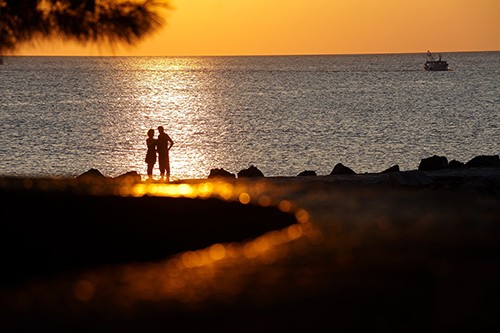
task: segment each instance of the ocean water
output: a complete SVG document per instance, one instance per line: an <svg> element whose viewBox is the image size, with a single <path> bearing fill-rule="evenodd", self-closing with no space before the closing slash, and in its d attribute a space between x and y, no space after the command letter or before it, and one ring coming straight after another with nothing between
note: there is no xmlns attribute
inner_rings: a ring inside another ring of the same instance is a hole
<svg viewBox="0 0 500 333"><path fill-rule="evenodd" d="M223 168L233 174L254 164L267 176L294 176L305 170L313 170L319 175L329 175L336 163L342 163L358 173L380 172L397 163L401 170L416 170L421 159L434 155L465 162L478 155L496 155L500 153L500 52L443 53L443 58L449 62L451 70L444 72L428 72L423 69L426 53L415 54L213 57L4 57L4 64L0 66L0 176L40 176L73 177L94 168L110 178L135 170L145 178L146 131L163 125L175 143L170 153L172 179L206 178L212 168ZM155 167L155 178L160 171Z"/></svg>

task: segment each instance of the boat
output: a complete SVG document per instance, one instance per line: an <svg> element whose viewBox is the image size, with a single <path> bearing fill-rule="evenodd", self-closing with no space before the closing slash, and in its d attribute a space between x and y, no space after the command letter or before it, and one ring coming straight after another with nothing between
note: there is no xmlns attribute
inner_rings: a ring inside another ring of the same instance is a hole
<svg viewBox="0 0 500 333"><path fill-rule="evenodd" d="M428 71L447 71L448 69L448 65L447 61L443 60L442 59L441 54L438 55L438 59L436 60L430 51L427 51L427 57L426 61L424 65L424 69Z"/></svg>

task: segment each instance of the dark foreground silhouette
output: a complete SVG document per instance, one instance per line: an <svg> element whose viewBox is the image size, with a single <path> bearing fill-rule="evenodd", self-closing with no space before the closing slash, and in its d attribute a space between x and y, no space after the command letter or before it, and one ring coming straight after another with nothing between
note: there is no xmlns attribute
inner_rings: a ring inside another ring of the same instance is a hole
<svg viewBox="0 0 500 333"><path fill-rule="evenodd" d="M71 186L65 191L23 190L2 186L1 198L5 215L1 223L2 283L0 289L0 331L11 332L296 332L496 332L500 330L500 194L500 169L488 169L465 172L417 172L377 175L350 175L319 177L296 177L292 179L230 180L250 193L257 193L276 202L288 201L305 210L297 218L309 215L309 229L300 237L270 245L258 240L263 232L289 226L284 234L299 235L293 217L274 208L255 207L210 199L140 198L88 195ZM243 240L258 237L253 243L261 244L257 253L243 245L241 255L234 255L228 245L226 256L203 263L207 250L196 251L196 256L180 254L163 261L170 253L209 246L218 242Z"/></svg>
<svg viewBox="0 0 500 333"><path fill-rule="evenodd" d="M9 216L1 221L0 246L0 260L3 272L0 276L0 286L18 284L34 276L46 276L65 271L103 265L139 261L157 261L179 252L201 249L215 243L230 242L239 242L259 236L268 231L284 228L296 222L293 215L283 213L275 207L262 207L218 200L163 197L124 197L113 195L95 195L67 190L28 190L24 189L8 190L2 189L0 193L0 203L10 211Z"/></svg>

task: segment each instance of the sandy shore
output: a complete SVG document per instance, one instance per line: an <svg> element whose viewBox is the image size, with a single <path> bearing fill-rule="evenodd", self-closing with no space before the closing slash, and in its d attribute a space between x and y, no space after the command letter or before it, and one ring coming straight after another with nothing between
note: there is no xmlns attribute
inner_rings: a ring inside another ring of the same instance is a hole
<svg viewBox="0 0 500 333"><path fill-rule="evenodd" d="M500 168L479 168L466 170L420 171L342 176L280 177L257 179L188 180L167 184L79 183L72 179L39 179L0 177L0 194L5 215L2 220L1 257L4 269L0 281L0 321L6 332L42 330L67 332L208 331L260 331L319 330L326 326L344 332L357 330L423 332L489 331L500 328L500 286Z"/></svg>

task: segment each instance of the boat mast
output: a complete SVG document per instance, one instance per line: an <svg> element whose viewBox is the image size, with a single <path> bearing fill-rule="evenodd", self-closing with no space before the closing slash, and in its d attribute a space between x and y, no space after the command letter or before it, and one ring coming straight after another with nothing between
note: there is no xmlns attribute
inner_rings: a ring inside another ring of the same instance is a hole
<svg viewBox="0 0 500 333"><path fill-rule="evenodd" d="M428 50L427 53L428 60L433 61L435 61L433 56L431 52Z"/></svg>

